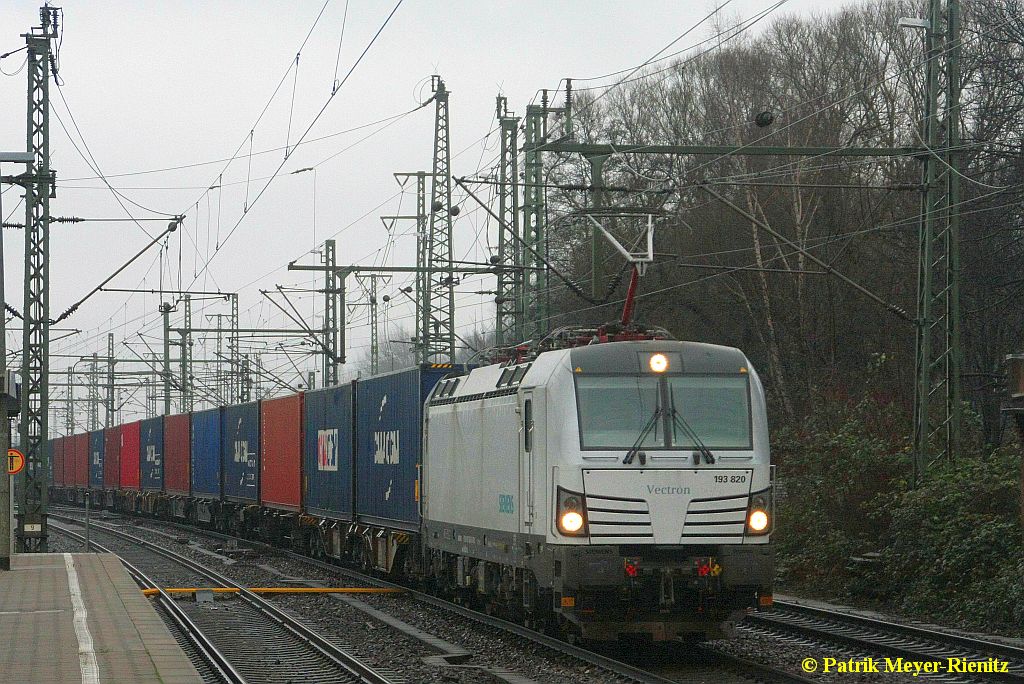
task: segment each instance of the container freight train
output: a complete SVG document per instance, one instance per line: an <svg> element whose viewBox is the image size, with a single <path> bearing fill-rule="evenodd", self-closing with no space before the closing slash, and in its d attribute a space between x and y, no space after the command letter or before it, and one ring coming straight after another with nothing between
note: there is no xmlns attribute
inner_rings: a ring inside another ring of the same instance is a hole
<svg viewBox="0 0 1024 684"><path fill-rule="evenodd" d="M461 373L449 367L420 367L290 396L143 421L53 440L54 499L102 506L112 510L175 519L289 547L315 557L336 559L424 585L437 592L572 638L603 640L629 637L659 639L722 637L746 609L771 605L773 503L764 389L749 362L737 349L689 342L638 340L547 351L528 362L496 364Z"/></svg>

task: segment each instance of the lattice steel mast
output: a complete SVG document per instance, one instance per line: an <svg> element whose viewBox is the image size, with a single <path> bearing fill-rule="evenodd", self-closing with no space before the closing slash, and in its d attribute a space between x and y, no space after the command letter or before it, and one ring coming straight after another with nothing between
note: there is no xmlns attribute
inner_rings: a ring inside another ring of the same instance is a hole
<svg viewBox="0 0 1024 684"><path fill-rule="evenodd" d="M960 142L961 109L960 94L960 0L930 0L925 32L926 60L923 136L928 148L924 158L921 226L919 234L919 250L914 452L914 481L920 481L934 452L952 461L959 447L962 421L960 319L959 264Z"/></svg>
<svg viewBox="0 0 1024 684"><path fill-rule="evenodd" d="M499 170L499 236L497 257L499 266L496 305L495 343L499 347L517 343L523 340L522 293L522 250L520 246L518 188L518 133L519 119L507 110L507 97L497 96L497 116L499 121L501 138L501 154Z"/></svg>
<svg viewBox="0 0 1024 684"><path fill-rule="evenodd" d="M99 429L98 409L99 405L98 370L98 354L94 352L91 357L88 386L88 411L87 430L92 431Z"/></svg>
<svg viewBox="0 0 1024 684"><path fill-rule="evenodd" d="M323 329L323 378L322 382L324 387L330 387L338 384L338 365L345 362L344 325L345 314L344 309L344 297L345 279L336 272L336 240L329 239L324 242L325 288L325 303Z"/></svg>
<svg viewBox="0 0 1024 684"><path fill-rule="evenodd" d="M429 305L427 272L428 250L428 217L426 203L426 172L418 172L416 176L416 193L417 199L416 222L416 257L415 300L417 310L418 332L416 336L416 355L418 363L425 363L427 358L426 333L429 320Z"/></svg>
<svg viewBox="0 0 1024 684"><path fill-rule="evenodd" d="M20 424L20 444L27 460L18 499L16 550L20 552L46 552L48 528L46 524L48 455L47 450L49 399L48 395L49 287L49 201L55 194L55 176L50 167L49 144L49 81L52 56L50 43L58 34L58 9L46 6L40 9L41 25L24 36L27 46L27 149L34 157L27 170L28 179L25 185L25 252L23 352Z"/></svg>
<svg viewBox="0 0 1024 684"><path fill-rule="evenodd" d="M426 209L426 179L430 174L424 170L416 172L397 172L393 174L400 187L404 189L409 178L416 178L416 214L384 215L379 217L390 232L398 220L416 220L416 263L414 285L408 290L402 290L406 294L413 292L412 298L415 304L415 331L412 341L417 363L424 363L426 358L423 333L427 328L427 321L429 321L429 305L427 279L428 242L427 237L429 216Z"/></svg>
<svg viewBox="0 0 1024 684"><path fill-rule="evenodd" d="M523 243L521 263L525 266L522 279L521 309L524 329L523 340L539 340L545 335L549 318L546 293L547 288L546 265L541 257L546 253L545 217L543 183L543 152L538 148L546 139L546 105L528 105L526 113L524 135L525 139L523 203Z"/></svg>
<svg viewBox="0 0 1024 684"><path fill-rule="evenodd" d="M229 345L230 363L230 393L231 401L241 400L241 389L242 383L241 360L239 328L239 302L237 292L229 295L231 309L230 318L231 329Z"/></svg>
<svg viewBox="0 0 1024 684"><path fill-rule="evenodd" d="M104 427L109 428L115 424L116 408L115 377L114 336L112 332L107 334L107 367L106 386L105 409L105 420Z"/></svg>
<svg viewBox="0 0 1024 684"><path fill-rule="evenodd" d="M181 387L181 405L180 409L182 413L189 413L193 411L194 397L192 382L193 375L191 359L192 337L192 311L191 296L186 293L183 297L183 315L184 321L183 328L180 332L180 354L179 358L181 373L180 383Z"/></svg>
<svg viewBox="0 0 1024 684"><path fill-rule="evenodd" d="M452 269L452 194L450 168L450 143L449 94L441 77L436 75L432 77L435 104L435 116L431 204L427 245L426 282L426 315L420 337L424 348L424 363L451 363L454 358L454 293L455 275Z"/></svg>

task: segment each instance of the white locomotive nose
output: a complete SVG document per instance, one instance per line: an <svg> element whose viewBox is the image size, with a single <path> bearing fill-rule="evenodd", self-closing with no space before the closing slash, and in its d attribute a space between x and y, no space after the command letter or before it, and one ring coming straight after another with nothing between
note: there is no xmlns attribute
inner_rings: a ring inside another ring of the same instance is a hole
<svg viewBox="0 0 1024 684"><path fill-rule="evenodd" d="M609 543L651 544L710 543L741 543L748 523L747 516L753 471L746 469L657 469L629 470L617 469L584 469L589 534L592 544Z"/></svg>
<svg viewBox="0 0 1024 684"><path fill-rule="evenodd" d="M546 351L532 358L474 369L461 379L446 379L429 400L424 433L424 544L449 584L493 597L506 590L502 576L517 577L526 558L530 582L513 591L542 591L513 601L538 615L547 615L585 638L601 640L646 633L653 640L675 639L681 634L716 639L726 635L739 614L771 592L772 481L763 386L747 358L736 348L660 339L604 343L580 337L589 343Z"/></svg>

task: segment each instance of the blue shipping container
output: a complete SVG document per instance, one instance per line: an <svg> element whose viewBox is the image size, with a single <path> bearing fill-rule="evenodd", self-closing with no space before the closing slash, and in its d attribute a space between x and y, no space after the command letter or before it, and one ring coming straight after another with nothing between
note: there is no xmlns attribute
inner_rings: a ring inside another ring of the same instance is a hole
<svg viewBox="0 0 1024 684"><path fill-rule="evenodd" d="M191 488L194 498L217 499L221 496L221 437L222 417L220 407L193 413L191 417Z"/></svg>
<svg viewBox="0 0 1024 684"><path fill-rule="evenodd" d="M142 490L147 491L155 490L159 491L163 489L164 462L164 425L162 415L154 418L143 420L140 427L140 478Z"/></svg>
<svg viewBox="0 0 1024 684"><path fill-rule="evenodd" d="M352 516L352 456L353 392L351 383L340 386L305 393L304 442L303 452L304 466L303 500L306 512L335 519L350 520Z"/></svg>
<svg viewBox="0 0 1024 684"><path fill-rule="evenodd" d="M105 440L103 430L89 432L89 488L103 489L103 477L104 470L103 466L105 447Z"/></svg>
<svg viewBox="0 0 1024 684"><path fill-rule="evenodd" d="M246 404L225 407L223 412L222 433L222 452L223 495L226 500L257 503L258 494L260 430L259 421L259 402L251 402Z"/></svg>
<svg viewBox="0 0 1024 684"><path fill-rule="evenodd" d="M414 530L419 524L419 469L421 454L422 407L427 395L433 387L451 369L414 368L356 382L357 430L357 451L355 467L356 516L362 521Z"/></svg>

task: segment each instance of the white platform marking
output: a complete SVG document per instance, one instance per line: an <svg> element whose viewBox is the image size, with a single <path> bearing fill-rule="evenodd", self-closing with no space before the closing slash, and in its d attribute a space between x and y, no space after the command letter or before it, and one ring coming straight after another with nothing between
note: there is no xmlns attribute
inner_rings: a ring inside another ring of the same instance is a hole
<svg viewBox="0 0 1024 684"><path fill-rule="evenodd" d="M87 614L72 556L69 552L64 555L74 616L73 622L79 647L79 657L82 680L82 684L100 684L99 670L91 634L88 629Z"/></svg>

